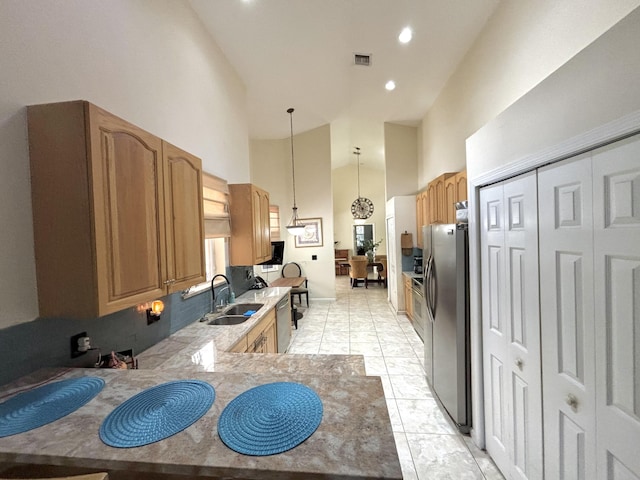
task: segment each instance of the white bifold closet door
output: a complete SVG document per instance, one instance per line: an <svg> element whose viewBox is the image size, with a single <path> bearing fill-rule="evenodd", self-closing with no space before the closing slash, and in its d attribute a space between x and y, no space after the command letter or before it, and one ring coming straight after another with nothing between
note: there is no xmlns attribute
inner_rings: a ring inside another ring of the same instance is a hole
<svg viewBox="0 0 640 480"><path fill-rule="evenodd" d="M539 479L543 478L542 461L542 424L538 279L537 208L536 173L532 172L480 189L481 223L482 313L486 448L498 467L508 479Z"/></svg>
<svg viewBox="0 0 640 480"><path fill-rule="evenodd" d="M545 475L547 479L640 480L640 137L636 136L539 170L540 289L542 337Z"/></svg>

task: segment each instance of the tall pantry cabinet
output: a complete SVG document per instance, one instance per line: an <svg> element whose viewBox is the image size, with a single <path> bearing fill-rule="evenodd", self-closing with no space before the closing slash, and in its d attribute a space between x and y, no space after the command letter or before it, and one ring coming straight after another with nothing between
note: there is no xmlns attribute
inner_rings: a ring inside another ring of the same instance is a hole
<svg viewBox="0 0 640 480"><path fill-rule="evenodd" d="M95 318L146 302L205 280L204 262L201 160L84 100L28 107L28 120L36 267L40 316L50 317Z"/></svg>
<svg viewBox="0 0 640 480"><path fill-rule="evenodd" d="M487 450L508 479L539 479L628 480L640 477L640 280L640 134L480 190L483 348L486 440ZM537 211L528 213L537 189ZM541 372L541 387L536 376ZM537 444L541 435L543 448Z"/></svg>

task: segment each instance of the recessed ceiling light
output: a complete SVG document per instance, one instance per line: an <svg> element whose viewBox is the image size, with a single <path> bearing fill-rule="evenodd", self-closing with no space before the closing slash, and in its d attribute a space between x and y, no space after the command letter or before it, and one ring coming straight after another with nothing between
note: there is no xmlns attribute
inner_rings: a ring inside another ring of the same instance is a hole
<svg viewBox="0 0 640 480"><path fill-rule="evenodd" d="M401 43L405 43L405 44L411 41L412 37L412 31L410 27L405 27L400 33L398 38Z"/></svg>
<svg viewBox="0 0 640 480"><path fill-rule="evenodd" d="M389 80L385 85L385 88L389 91L391 91L395 89L396 87L396 85L394 81L393 80Z"/></svg>

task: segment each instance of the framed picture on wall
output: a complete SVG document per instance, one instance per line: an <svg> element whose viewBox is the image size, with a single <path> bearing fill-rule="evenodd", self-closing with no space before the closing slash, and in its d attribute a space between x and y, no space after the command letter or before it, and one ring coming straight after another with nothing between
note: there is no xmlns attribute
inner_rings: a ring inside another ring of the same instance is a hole
<svg viewBox="0 0 640 480"><path fill-rule="evenodd" d="M299 219L300 223L304 224L305 228L303 233L294 237L295 239L295 248L310 247L316 247L323 246L322 225L322 218L303 218Z"/></svg>

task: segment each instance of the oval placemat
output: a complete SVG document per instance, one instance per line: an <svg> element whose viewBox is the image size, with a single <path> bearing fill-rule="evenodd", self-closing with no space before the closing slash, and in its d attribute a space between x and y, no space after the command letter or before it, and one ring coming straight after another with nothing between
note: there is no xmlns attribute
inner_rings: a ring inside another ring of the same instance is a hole
<svg viewBox="0 0 640 480"><path fill-rule="evenodd" d="M230 449L246 455L263 456L281 453L294 448L312 435L321 423L323 412L322 402L315 391L303 384L288 382L276 382L255 387L237 396L225 408L221 414L218 423L218 433L221 439Z"/></svg>
<svg viewBox="0 0 640 480"><path fill-rule="evenodd" d="M180 380L166 383L149 388L135 395L114 409L104 420L99 431L100 438L105 444L115 447L126 448L142 446L162 440L182 431L197 421L209 410L215 399L215 390L209 383L197 380Z"/></svg>
<svg viewBox="0 0 640 480"><path fill-rule="evenodd" d="M103 379L96 377L80 377L50 383L19 394L0 404L0 438L21 433L34 429L55 421L75 411L93 399L103 388L105 384Z"/></svg>

